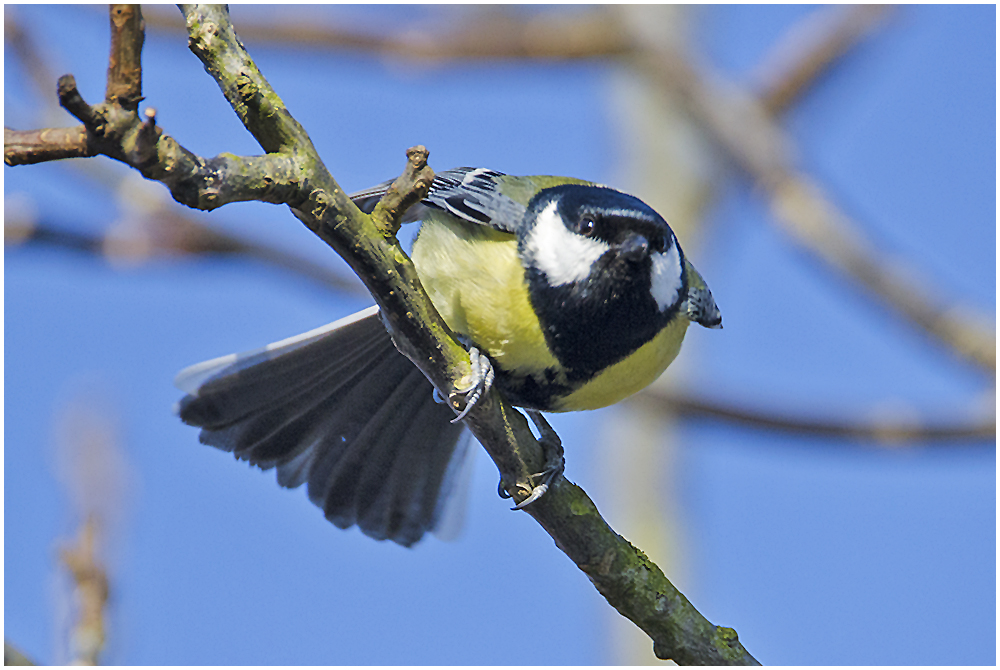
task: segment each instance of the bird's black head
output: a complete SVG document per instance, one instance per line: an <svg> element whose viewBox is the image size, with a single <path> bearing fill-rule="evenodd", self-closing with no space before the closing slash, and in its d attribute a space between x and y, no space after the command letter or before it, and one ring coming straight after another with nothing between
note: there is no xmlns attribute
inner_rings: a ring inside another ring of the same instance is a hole
<svg viewBox="0 0 1000 670"><path fill-rule="evenodd" d="M662 217L638 198L607 187L570 184L541 190L529 204L519 235L519 252L525 270L533 307L542 323L549 346L573 376L583 379L620 360L651 339L675 315L688 289L683 254L670 227Z"/></svg>

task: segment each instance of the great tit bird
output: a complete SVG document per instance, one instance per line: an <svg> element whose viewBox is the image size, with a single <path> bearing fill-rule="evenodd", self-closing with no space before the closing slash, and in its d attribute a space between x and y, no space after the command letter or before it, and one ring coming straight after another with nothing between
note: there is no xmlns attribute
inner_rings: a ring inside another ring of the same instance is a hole
<svg viewBox="0 0 1000 670"><path fill-rule="evenodd" d="M407 211L405 221L423 221L412 247L411 260L436 310L465 344L491 361L495 384L511 403L535 412L561 412L602 408L635 393L655 380L677 355L689 323L721 328L721 315L706 284L685 256L668 222L638 198L608 187L575 179L547 176L516 177L483 168L459 168L437 174L425 199ZM366 535L410 546L437 526L461 458L462 427L449 405L436 402L433 386L394 346L374 306L342 320L252 352L230 355L186 368L175 381L186 394L177 407L181 420L201 428L200 440L265 469L276 468L278 484L292 489L306 483L309 497L338 528L357 524ZM391 181L350 196L363 211L371 212Z"/></svg>

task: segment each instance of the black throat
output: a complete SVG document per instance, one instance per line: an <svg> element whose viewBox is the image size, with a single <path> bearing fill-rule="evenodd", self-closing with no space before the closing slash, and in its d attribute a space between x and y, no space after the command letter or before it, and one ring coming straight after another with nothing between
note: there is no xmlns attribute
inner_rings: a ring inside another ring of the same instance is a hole
<svg viewBox="0 0 1000 670"><path fill-rule="evenodd" d="M607 367L623 359L649 341L664 327L676 310L660 311L650 292L650 259L646 258L638 263L613 262L607 263L597 262L586 280L553 287L544 273L536 268L525 269L530 298L535 312L539 317L547 343L563 367L570 382L586 380Z"/></svg>

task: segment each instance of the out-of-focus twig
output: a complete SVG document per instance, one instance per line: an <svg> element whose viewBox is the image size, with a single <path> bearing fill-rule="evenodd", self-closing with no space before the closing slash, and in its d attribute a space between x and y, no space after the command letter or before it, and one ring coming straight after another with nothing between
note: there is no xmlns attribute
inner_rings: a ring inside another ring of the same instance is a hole
<svg viewBox="0 0 1000 670"><path fill-rule="evenodd" d="M110 406L103 401L101 392L89 383L75 391L69 401L61 406L55 420L55 473L70 504L70 516L79 528L75 539L63 543L59 551L60 562L72 576L72 596L66 598L68 619L68 661L75 664L96 665L101 659L108 631L107 614L113 557L122 538L130 507L132 471L118 434L118 425Z"/></svg>
<svg viewBox="0 0 1000 670"><path fill-rule="evenodd" d="M5 46L9 46L24 68L29 79L38 91L47 91L51 96L51 84L56 79L45 58L40 57L40 52L35 41L24 28L16 9L8 4L4 6L4 40Z"/></svg>
<svg viewBox="0 0 1000 670"><path fill-rule="evenodd" d="M61 549L61 560L73 576L75 587L76 600L79 607L77 621L71 635L71 644L73 655L72 665L97 665L105 640L105 629L104 612L109 593L109 581L104 567L96 557L96 535L98 531L95 517L91 516L87 520L75 545Z"/></svg>
<svg viewBox="0 0 1000 670"><path fill-rule="evenodd" d="M656 388L651 388L633 397L632 402L653 404L668 412L684 417L713 419L750 428L823 437L839 437L865 441L877 445L898 447L919 444L935 444L942 445L963 441L996 439L996 418L937 424L898 420L890 418L852 421L815 419L739 406Z"/></svg>
<svg viewBox="0 0 1000 670"><path fill-rule="evenodd" d="M615 30L616 24L607 22L607 12L601 9L573 12L545 13L534 16L518 16L492 8L485 15L456 20L446 32L411 30L396 33L370 34L355 30L338 28L307 20L255 22L251 19L240 20L240 36L249 44L277 43L284 47L346 49L379 54L385 56L428 61L499 59L536 59L565 60L620 55L628 50L628 45ZM145 13L149 29L187 32L184 22L165 12L152 10Z"/></svg>
<svg viewBox="0 0 1000 670"><path fill-rule="evenodd" d="M121 222L104 234L75 230L73 225L44 220L5 219L4 238L6 248L29 244L66 248L105 257L113 262L122 261L138 263L148 259L189 255L208 255L245 256L288 271L339 291L358 296L368 295L363 285L352 276L346 276L301 255L232 235L219 229L205 226L179 209L171 207L153 216Z"/></svg>
<svg viewBox="0 0 1000 670"><path fill-rule="evenodd" d="M762 105L772 114L784 112L812 84L837 61L861 41L869 36L882 24L894 7L886 5L837 5L826 8L818 8L790 29L771 49L757 68L752 80L757 82L758 96Z"/></svg>

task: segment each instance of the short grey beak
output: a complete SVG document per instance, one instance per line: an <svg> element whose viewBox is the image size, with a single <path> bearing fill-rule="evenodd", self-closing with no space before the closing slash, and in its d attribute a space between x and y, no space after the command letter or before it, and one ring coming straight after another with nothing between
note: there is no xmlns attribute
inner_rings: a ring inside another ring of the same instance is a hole
<svg viewBox="0 0 1000 670"><path fill-rule="evenodd" d="M635 262L640 260L648 255L649 247L649 241L644 235L636 234L628 237L620 246L620 255L628 260Z"/></svg>

